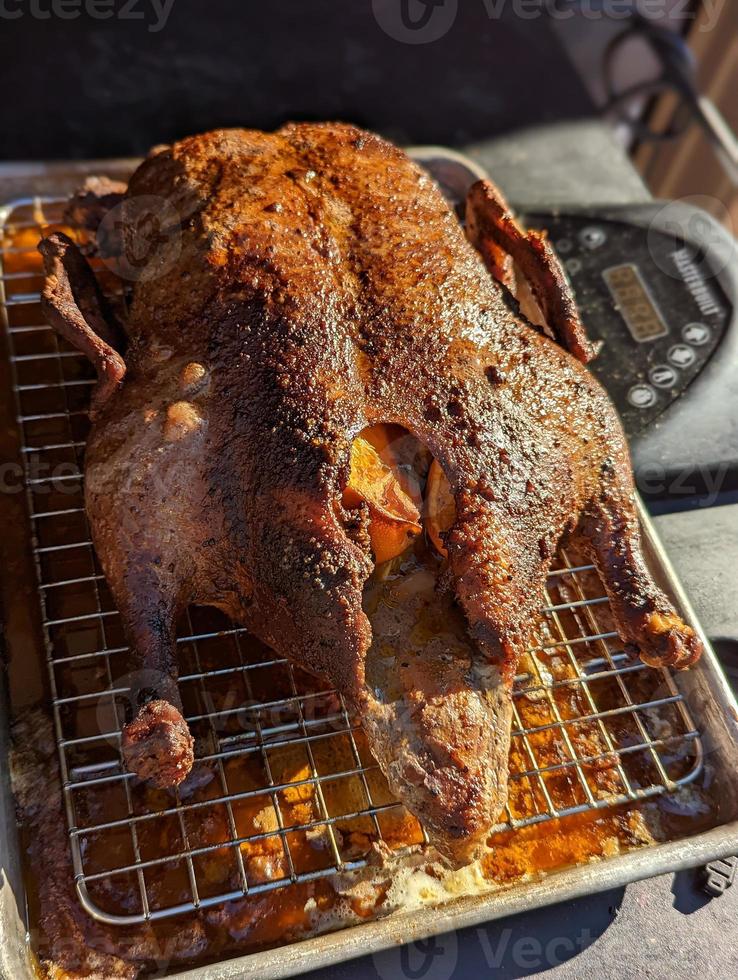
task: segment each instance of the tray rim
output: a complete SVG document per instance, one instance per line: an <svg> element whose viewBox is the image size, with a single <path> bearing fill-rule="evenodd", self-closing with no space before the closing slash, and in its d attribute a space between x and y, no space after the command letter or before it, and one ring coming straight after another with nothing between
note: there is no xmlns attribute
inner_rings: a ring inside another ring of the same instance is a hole
<svg viewBox="0 0 738 980"><path fill-rule="evenodd" d="M235 980L241 978L276 980L369 955L399 945L617 887L661 874L688 869L738 852L738 812L735 817L709 831L551 873L533 881L454 899L439 905L392 913L371 922L359 923L260 952L238 955L217 963L167 973L168 980ZM23 884L19 871L19 842L14 819L14 804L7 763L10 744L5 677L0 670L0 761L4 762L0 776L0 866L6 873L0 877L0 979L17 980L38 976L32 964L34 956L21 910L25 905ZM738 757L738 704L715 653L705 635L639 496L637 502L647 562L688 622L696 629L706 648L699 666L693 671L709 689L726 731L722 734ZM138 160L112 160L0 164L0 186L14 187L19 179L34 185L41 177L57 185L52 189L58 194L84 176L97 171L120 173L133 168ZM438 146L412 149L444 153L476 174L480 166L462 154ZM35 196L26 189L25 194L0 194L0 221L4 222L16 201ZM45 197L52 188L38 187L38 196Z"/></svg>

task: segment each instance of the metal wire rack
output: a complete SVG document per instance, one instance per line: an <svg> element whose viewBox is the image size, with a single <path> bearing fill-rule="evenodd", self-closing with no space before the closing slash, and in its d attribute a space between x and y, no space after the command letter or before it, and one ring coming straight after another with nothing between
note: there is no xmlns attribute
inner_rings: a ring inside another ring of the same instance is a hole
<svg viewBox="0 0 738 980"><path fill-rule="evenodd" d="M62 225L63 202L57 199L18 200L2 214L1 280L3 320L9 346L23 464L19 487L26 495L75 879L82 906L97 920L118 925L164 918L363 867L377 840L398 851L425 840L421 826L392 796L343 700L213 611L192 607L179 627L180 691L199 759L189 780L177 791L154 791L122 769L119 745L127 698L126 647L117 615L92 547L83 506L81 467L88 425L86 406L93 378L83 357L60 341L42 321L39 307L40 261L34 248L41 234ZM622 651L599 579L592 567L563 549L549 579L538 630L539 643L523 659L515 682L509 804L496 833L672 793L697 778L703 765L699 733L668 671L650 671ZM115 285L103 267L99 273L104 289Z"/></svg>

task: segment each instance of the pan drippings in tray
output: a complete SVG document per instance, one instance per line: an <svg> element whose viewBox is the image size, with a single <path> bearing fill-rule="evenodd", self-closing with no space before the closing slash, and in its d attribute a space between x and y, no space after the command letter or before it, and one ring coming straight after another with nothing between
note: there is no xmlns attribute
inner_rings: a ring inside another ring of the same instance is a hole
<svg viewBox="0 0 738 980"><path fill-rule="evenodd" d="M266 891L181 917L125 928L95 923L79 906L69 869L54 748L49 723L40 718L22 721L17 742L25 747L15 784L34 788L20 793L39 903L40 945L44 955L68 968L87 962L85 948L118 953L107 965L108 975L135 975L159 958L197 962L274 945L393 911L510 885L567 867L698 831L714 823L715 811L699 780L692 781L696 745L685 737L678 701L637 711L624 711L620 680L636 705L663 700L662 676L633 664L606 678L600 660L619 656L615 641L598 656L596 644L556 644L550 613L540 624L541 649L531 652L517 681L516 711L519 726L511 754L510 817L517 829L500 829L491 839L492 849L482 862L460 872L450 872L419 846L423 833L414 818L395 805L358 729L350 733L330 730L338 707L333 695L300 678L295 682L303 704L310 694L315 724L308 741L287 740L292 719L285 707L269 719L245 713L229 727L233 757L200 766L176 801L171 794L128 781L139 852L143 867L148 899L160 907L187 902L192 887L184 860L159 861L189 846L199 892L206 899L238 888L241 866L252 886ZM109 829L81 834L89 901L118 915L129 915L140 906L136 874L108 874L134 857L125 794L117 782L77 786L75 797L80 825ZM675 794L613 806L628 785L633 793L655 788L657 758L673 780L686 779L689 811L672 807ZM395 600L398 587L434 560L421 549L396 574L377 586L376 601ZM248 731L249 721L273 729L258 753L239 753L238 738ZM570 655L590 677L600 717L587 720L590 698L583 696ZM272 695L290 689L286 664L264 668ZM355 870L316 878L335 861L332 838L345 861L369 861ZM551 605L587 600L588 593L574 600L563 580L551 590ZM262 664L269 651L243 642L246 664ZM595 617L591 606L576 606L572 617ZM299 883L267 890L293 872ZM58 889L48 889L49 869L57 869ZM229 803L222 803L222 777L232 790ZM551 818L549 807L572 811L569 816ZM264 754L269 761L272 789L262 767ZM80 941L71 945L63 940L71 928ZM242 843L234 848L231 815Z"/></svg>

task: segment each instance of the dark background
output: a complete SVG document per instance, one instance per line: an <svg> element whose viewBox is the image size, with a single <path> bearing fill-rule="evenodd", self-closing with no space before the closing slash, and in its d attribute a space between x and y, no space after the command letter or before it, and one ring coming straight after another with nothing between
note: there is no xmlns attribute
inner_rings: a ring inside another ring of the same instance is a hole
<svg viewBox="0 0 738 980"><path fill-rule="evenodd" d="M431 43L409 44L392 39L379 25L369 0L175 0L167 24L156 33L151 0L133 0L143 20L95 20L82 11L76 20L33 17L30 5L34 2L47 9L54 0L5 0L5 9L24 11L17 19L0 19L0 89L3 93L1 159L62 159L142 154L151 145L211 127L234 125L273 128L288 119L344 119L373 128L400 142L437 142L456 146L534 123L591 114L590 101L553 35L547 17L521 19L508 1L499 20L489 17L484 0L459 0L455 21L444 37ZM419 0L405 0L414 14L423 13ZM376 0L396 9L404 0ZM117 16L125 0L114 0Z"/></svg>

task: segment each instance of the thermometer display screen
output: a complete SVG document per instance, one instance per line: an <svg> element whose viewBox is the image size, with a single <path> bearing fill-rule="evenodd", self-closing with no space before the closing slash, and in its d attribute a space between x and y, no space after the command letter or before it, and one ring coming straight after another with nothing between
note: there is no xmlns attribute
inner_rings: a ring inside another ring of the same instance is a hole
<svg viewBox="0 0 738 980"><path fill-rule="evenodd" d="M650 342L669 333L666 323L637 267L632 264L624 264L609 268L602 273L614 301L634 340L640 343Z"/></svg>

